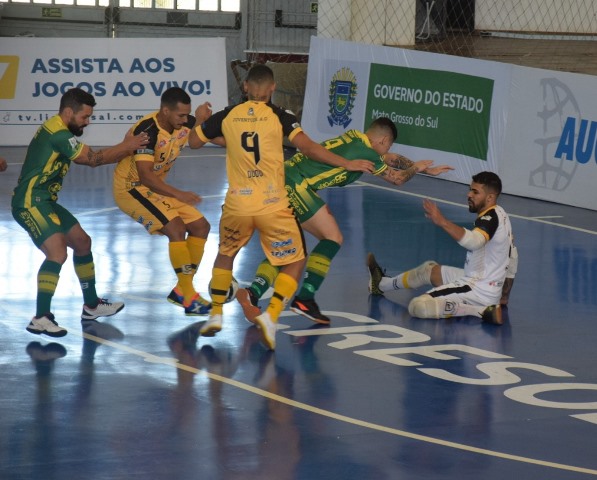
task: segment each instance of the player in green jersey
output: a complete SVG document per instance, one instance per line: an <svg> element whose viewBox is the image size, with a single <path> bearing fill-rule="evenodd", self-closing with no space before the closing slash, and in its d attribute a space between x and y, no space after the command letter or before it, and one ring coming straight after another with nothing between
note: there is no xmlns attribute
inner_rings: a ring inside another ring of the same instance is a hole
<svg viewBox="0 0 597 480"><path fill-rule="evenodd" d="M84 302L81 320L94 320L101 316L111 316L125 307L121 302L111 303L105 299L98 298L95 287L95 269L91 249L91 238L82 228L77 219L66 209L57 203L59 192L72 162L93 167L116 162L147 143L147 135L126 135L122 143L97 151L78 141L76 137L81 136L85 127L89 124L95 102L92 95L79 88L74 88L67 91L61 98L58 114L49 119L38 129L27 150L26 157L12 199L12 216L27 232L36 246L43 252L46 257L37 274L37 289L36 313L26 329L32 333L62 338L68 331L59 326L51 312L51 303L59 278L60 271L67 258L67 246L73 250L74 267L82 289Z"/></svg>
<svg viewBox="0 0 597 480"><path fill-rule="evenodd" d="M343 241L343 237L336 220L316 191L332 186L341 187L353 183L361 177L362 172L352 171L315 162L300 152L285 162L286 188L290 202L303 229L315 236L320 241L310 253L308 257L305 276L300 290L291 303L291 309L317 323L330 324L330 319L321 312L314 298L329 270L332 259L338 252ZM398 136L394 122L384 117L374 120L365 133L355 130L350 130L339 136L321 143L325 148L349 160L357 158L371 160L374 165L374 174L394 185L402 185L419 172L437 176L454 168L445 165L433 167L433 160L423 160L414 162L401 155L388 152ZM267 290L277 275L278 269L265 260L258 267L255 279L249 288L237 291L237 298L248 320L252 321L259 313L258 300Z"/></svg>

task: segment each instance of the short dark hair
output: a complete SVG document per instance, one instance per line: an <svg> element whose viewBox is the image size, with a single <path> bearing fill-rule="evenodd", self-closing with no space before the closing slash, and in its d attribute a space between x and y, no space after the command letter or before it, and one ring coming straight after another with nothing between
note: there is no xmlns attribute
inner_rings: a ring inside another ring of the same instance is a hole
<svg viewBox="0 0 597 480"><path fill-rule="evenodd" d="M397 137L397 129L395 125L389 118L385 117L379 117L370 124L369 129L379 130L392 137L392 143L394 143Z"/></svg>
<svg viewBox="0 0 597 480"><path fill-rule="evenodd" d="M501 194L502 188L502 184L501 180L498 175L493 172L484 171L476 174L472 176L472 181L479 184L483 185L491 192L497 195Z"/></svg>
<svg viewBox="0 0 597 480"><path fill-rule="evenodd" d="M71 108L74 113L78 112L82 109L83 105L87 105L91 107L95 107L96 103L93 95L79 88L71 88L66 92L62 95L60 102L59 113L63 112L65 108Z"/></svg>
<svg viewBox="0 0 597 480"><path fill-rule="evenodd" d="M274 74L271 68L263 64L256 64L250 68L245 80L248 82L260 83L267 82L274 82Z"/></svg>
<svg viewBox="0 0 597 480"><path fill-rule="evenodd" d="M191 99L189 95L182 88L178 87L171 87L164 91L161 97L161 105L172 109L176 108L177 104L180 103L187 105L191 103Z"/></svg>

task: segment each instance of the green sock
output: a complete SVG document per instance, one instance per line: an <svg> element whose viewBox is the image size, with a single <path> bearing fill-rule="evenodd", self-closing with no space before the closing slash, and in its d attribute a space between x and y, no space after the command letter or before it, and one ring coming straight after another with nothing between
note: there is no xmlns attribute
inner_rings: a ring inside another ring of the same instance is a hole
<svg viewBox="0 0 597 480"><path fill-rule="evenodd" d="M305 277L297 297L306 300L314 298L315 294L325 279L329 271L332 260L339 250L341 245L331 240L324 239L320 241L310 253L307 261Z"/></svg>
<svg viewBox="0 0 597 480"><path fill-rule="evenodd" d="M280 270L280 268L271 264L268 259L264 259L259 266L254 279L249 289L254 293L257 298L261 298L274 282Z"/></svg>
<svg viewBox="0 0 597 480"><path fill-rule="evenodd" d="M59 276L62 266L61 264L53 261L45 260L40 267L37 277L37 289L36 312L36 318L51 312L51 302L55 292L59 278Z"/></svg>
<svg viewBox="0 0 597 480"><path fill-rule="evenodd" d="M81 256L74 256L73 258L74 268L80 283L81 289L83 294L84 304L91 308L95 308L99 301L95 288L96 284L94 262L92 252L87 255Z"/></svg>

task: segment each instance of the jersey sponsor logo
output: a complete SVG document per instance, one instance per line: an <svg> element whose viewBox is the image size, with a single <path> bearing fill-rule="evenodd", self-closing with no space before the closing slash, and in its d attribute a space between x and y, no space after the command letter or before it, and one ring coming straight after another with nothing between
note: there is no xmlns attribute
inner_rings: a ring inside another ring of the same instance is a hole
<svg viewBox="0 0 597 480"><path fill-rule="evenodd" d="M247 115L252 116L254 115L254 110L251 106L248 110Z"/></svg>
<svg viewBox="0 0 597 480"><path fill-rule="evenodd" d="M282 241L272 242L272 248L276 248L285 247L291 245L293 242L291 238L287 239Z"/></svg>
<svg viewBox="0 0 597 480"><path fill-rule="evenodd" d="M76 138L74 137L70 137L68 141L69 144L72 149L76 149L78 142Z"/></svg>
<svg viewBox="0 0 597 480"><path fill-rule="evenodd" d="M271 251L270 254L274 257L278 258L282 258L296 253L297 249L296 248L292 248L290 249L278 251Z"/></svg>
<svg viewBox="0 0 597 480"><path fill-rule="evenodd" d="M252 195L253 191L252 189L248 188L245 188L238 190L238 193L236 190L230 193L236 194L237 193L242 196L248 196Z"/></svg>
<svg viewBox="0 0 597 480"><path fill-rule="evenodd" d="M333 76L329 91L329 110L330 114L327 118L330 126L339 125L345 128L351 123L352 119L350 118L356 96L357 89L356 76L349 68L344 67Z"/></svg>
<svg viewBox="0 0 597 480"><path fill-rule="evenodd" d="M274 197L266 199L263 201L263 205L273 204L279 202L280 198L278 197Z"/></svg>

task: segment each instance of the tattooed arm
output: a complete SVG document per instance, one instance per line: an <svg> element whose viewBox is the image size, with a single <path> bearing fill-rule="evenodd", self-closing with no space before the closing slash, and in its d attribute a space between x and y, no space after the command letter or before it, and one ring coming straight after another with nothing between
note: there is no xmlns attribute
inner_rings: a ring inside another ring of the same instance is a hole
<svg viewBox="0 0 597 480"><path fill-rule="evenodd" d="M410 166L402 169L398 169L394 167L388 168L379 174L380 177L391 184L399 186L407 182L418 173L423 171L429 167L433 162L430 160L423 160L416 162L411 161L405 157L401 157L411 163ZM388 164L385 157L384 158L384 162ZM389 155L395 155L394 153Z"/></svg>
<svg viewBox="0 0 597 480"><path fill-rule="evenodd" d="M383 158L384 162L393 169L404 170L410 169L414 166L419 164L424 161L427 166L423 169L418 169L417 173L423 173L429 175L436 176L438 175L454 169L454 168L447 165L433 166L433 160L423 160L418 162L414 162L408 158L402 155L394 153L387 153Z"/></svg>
<svg viewBox="0 0 597 480"><path fill-rule="evenodd" d="M413 166L415 162L404 156L396 153L391 153L389 152L383 156L384 162L389 166L395 169L405 170Z"/></svg>
<svg viewBox="0 0 597 480"><path fill-rule="evenodd" d="M133 135L128 132L123 141L115 146L109 147L96 151L92 150L89 146L84 145L79 155L73 161L78 164L86 165L92 167L96 167L101 165L115 163L131 154L136 150L141 148L147 144L148 138L147 133L142 133L138 135Z"/></svg>

